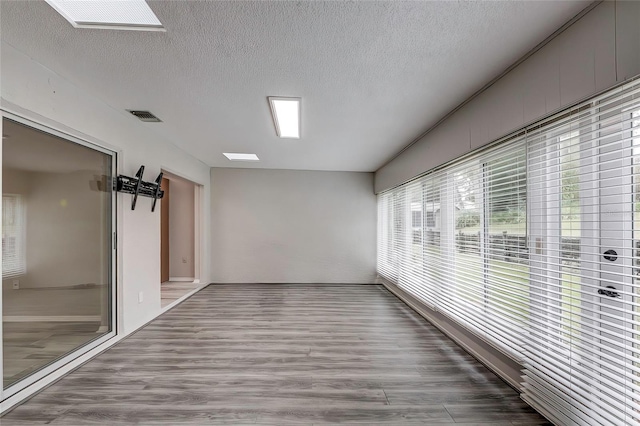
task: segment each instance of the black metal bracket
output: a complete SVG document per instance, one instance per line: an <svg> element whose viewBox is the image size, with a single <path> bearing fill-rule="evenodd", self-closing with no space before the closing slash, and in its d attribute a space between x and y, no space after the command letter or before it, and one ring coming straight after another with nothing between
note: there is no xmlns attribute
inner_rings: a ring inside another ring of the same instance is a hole
<svg viewBox="0 0 640 426"><path fill-rule="evenodd" d="M156 179L155 182L146 182L142 180L145 166L141 166L136 174L134 178L122 175L117 176L116 191L131 194L133 195L131 209L135 211L138 195L153 198L153 202L151 211L154 212L157 200L163 198L164 192L160 187L162 180L163 173L161 172Z"/></svg>

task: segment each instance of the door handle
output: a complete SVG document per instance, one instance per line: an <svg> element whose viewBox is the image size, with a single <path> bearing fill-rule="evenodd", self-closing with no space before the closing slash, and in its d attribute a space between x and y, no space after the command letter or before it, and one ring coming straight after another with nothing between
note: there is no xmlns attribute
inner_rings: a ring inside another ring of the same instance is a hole
<svg viewBox="0 0 640 426"><path fill-rule="evenodd" d="M617 292L615 287L611 286L607 286L606 289L600 289L598 290L598 294L609 297L616 298L621 298L621 294Z"/></svg>
<svg viewBox="0 0 640 426"><path fill-rule="evenodd" d="M612 262L617 260L617 253L615 250L611 249L608 250L603 253L604 260L605 259Z"/></svg>

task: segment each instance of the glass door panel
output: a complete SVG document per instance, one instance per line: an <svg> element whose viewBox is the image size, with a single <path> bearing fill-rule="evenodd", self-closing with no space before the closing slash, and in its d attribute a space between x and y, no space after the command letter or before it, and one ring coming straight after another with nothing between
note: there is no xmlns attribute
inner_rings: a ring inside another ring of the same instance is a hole
<svg viewBox="0 0 640 426"><path fill-rule="evenodd" d="M112 218L113 196L111 185L113 156L81 144L36 129L3 117L2 172L2 308L3 389L10 388L67 355L112 332Z"/></svg>

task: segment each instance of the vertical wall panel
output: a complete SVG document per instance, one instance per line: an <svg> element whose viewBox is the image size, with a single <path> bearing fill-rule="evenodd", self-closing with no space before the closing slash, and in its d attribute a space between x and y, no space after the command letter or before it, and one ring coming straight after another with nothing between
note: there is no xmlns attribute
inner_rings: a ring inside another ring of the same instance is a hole
<svg viewBox="0 0 640 426"><path fill-rule="evenodd" d="M616 84L615 48L616 41L615 20L615 2L605 2L599 7L603 10L598 14L590 14L585 17L585 23L588 27L593 29L592 35L594 44L595 74L595 86L596 91L602 91ZM635 23L640 26L640 20Z"/></svg>
<svg viewBox="0 0 640 426"><path fill-rule="evenodd" d="M522 69L522 76L523 82L522 86L523 106L523 118L524 122L529 122L538 117L543 116L546 112L546 97L544 89L548 83L547 74L547 63L545 55L540 52L536 52L528 61L528 66L524 66L520 65L518 68Z"/></svg>
<svg viewBox="0 0 640 426"><path fill-rule="evenodd" d="M470 103L463 108L468 112L470 119L470 147L473 149L484 145L490 141L488 131L490 124L487 120L487 113L492 101L489 90L482 93Z"/></svg>
<svg viewBox="0 0 640 426"><path fill-rule="evenodd" d="M617 77L618 81L622 81L640 74L640 1L623 1L616 3L616 47Z"/></svg>
<svg viewBox="0 0 640 426"><path fill-rule="evenodd" d="M561 107L578 101L590 94L595 93L595 55L592 37L593 27L586 27L587 21L593 21L589 14L563 32L556 39L560 46L560 95Z"/></svg>
<svg viewBox="0 0 640 426"><path fill-rule="evenodd" d="M544 56L546 61L545 74L545 79L546 83L539 88L545 93L546 113L550 113L559 109L561 105L560 76L560 69L561 47L560 43L558 39L554 39L543 48L538 53ZM529 61L527 61L527 66Z"/></svg>
<svg viewBox="0 0 640 426"><path fill-rule="evenodd" d="M499 137L500 134L502 107L501 103L505 101L506 94L505 91L504 79L495 83L488 93L487 101L482 109L481 114L485 115L485 119L487 124L487 134L488 138L487 143Z"/></svg>
<svg viewBox="0 0 640 426"><path fill-rule="evenodd" d="M495 140L523 126L524 124L524 113L523 100L524 80L523 76L526 74L523 67L517 67L498 82L499 86L498 105L498 110L499 114L498 121L499 125L498 132L492 135L491 140Z"/></svg>

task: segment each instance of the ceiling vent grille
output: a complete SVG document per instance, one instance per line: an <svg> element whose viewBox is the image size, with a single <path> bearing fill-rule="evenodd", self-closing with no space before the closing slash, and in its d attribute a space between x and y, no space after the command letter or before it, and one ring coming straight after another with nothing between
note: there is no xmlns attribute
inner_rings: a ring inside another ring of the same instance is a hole
<svg viewBox="0 0 640 426"><path fill-rule="evenodd" d="M148 111L128 110L128 111L139 119L144 122L162 122L162 120L161 120L150 112Z"/></svg>

